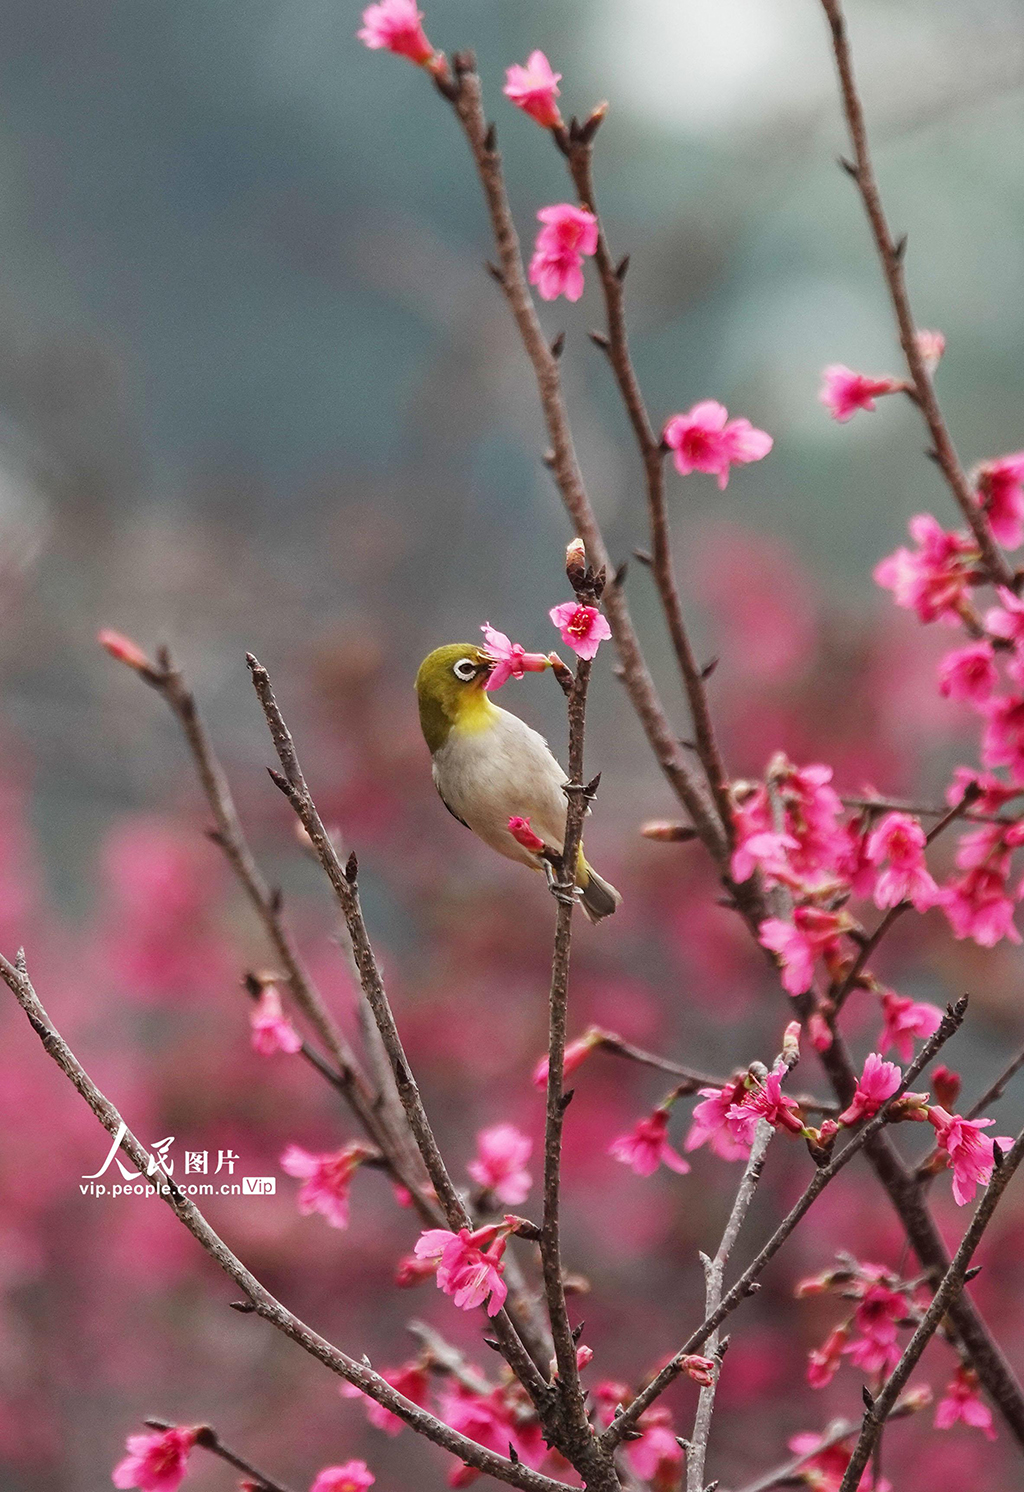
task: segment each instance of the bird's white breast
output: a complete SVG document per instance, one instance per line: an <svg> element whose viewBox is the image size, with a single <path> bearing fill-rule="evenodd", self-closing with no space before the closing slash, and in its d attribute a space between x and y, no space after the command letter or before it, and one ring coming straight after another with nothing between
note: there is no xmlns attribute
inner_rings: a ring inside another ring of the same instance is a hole
<svg viewBox="0 0 1024 1492"><path fill-rule="evenodd" d="M433 778L444 801L483 841L509 858L536 865L536 858L512 837L507 827L510 816L529 817L533 829L553 850L562 851L567 803L561 785L568 779L542 736L513 714L495 708L493 719L485 728L461 733L456 727L433 758Z"/></svg>

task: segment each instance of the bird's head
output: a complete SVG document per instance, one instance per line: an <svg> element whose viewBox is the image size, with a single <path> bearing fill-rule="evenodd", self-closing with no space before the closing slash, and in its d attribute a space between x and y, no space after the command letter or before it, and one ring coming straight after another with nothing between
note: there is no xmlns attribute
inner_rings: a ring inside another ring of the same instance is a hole
<svg viewBox="0 0 1024 1492"><path fill-rule="evenodd" d="M431 753L435 753L445 742L453 727L470 728L476 723L483 724L494 709L484 691L484 685L495 663L485 650L471 643L445 645L434 650L425 658L418 671L416 685L422 730Z"/></svg>

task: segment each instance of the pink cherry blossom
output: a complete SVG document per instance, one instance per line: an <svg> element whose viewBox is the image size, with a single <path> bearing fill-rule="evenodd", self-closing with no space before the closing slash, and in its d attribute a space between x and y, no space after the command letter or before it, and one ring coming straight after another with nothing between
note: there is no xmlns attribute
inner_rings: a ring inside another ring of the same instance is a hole
<svg viewBox="0 0 1024 1492"><path fill-rule="evenodd" d="M673 1149L667 1140L668 1110L662 1106L638 1122L633 1131L614 1140L609 1148L609 1155L630 1167L637 1175L644 1177L652 1175L662 1163L679 1175L690 1171L689 1163Z"/></svg>
<svg viewBox="0 0 1024 1492"><path fill-rule="evenodd" d="M955 939L971 938L982 947L992 947L1005 937L1016 944L1022 941L1013 923L1015 903L1007 891L1005 876L996 869L980 866L953 877L941 887L939 903L949 920Z"/></svg>
<svg viewBox="0 0 1024 1492"><path fill-rule="evenodd" d="M872 377L852 370L840 364L825 367L819 398L837 422L847 422L858 410L875 411L875 398L898 391L904 387L903 381L890 376Z"/></svg>
<svg viewBox="0 0 1024 1492"><path fill-rule="evenodd" d="M987 700L998 686L999 679L993 647L986 639L946 653L940 663L938 672L940 693L943 697L979 704Z"/></svg>
<svg viewBox="0 0 1024 1492"><path fill-rule="evenodd" d="M942 1014L938 1007L926 1002L915 1002L911 997L902 997L889 989L882 992L882 1005L884 1024L879 1040L879 1049L883 1053L895 1046L899 1060L905 1064L912 1061L914 1050L914 1038L924 1040L934 1034L941 1022Z"/></svg>
<svg viewBox="0 0 1024 1492"><path fill-rule="evenodd" d="M897 1335L897 1324L907 1319L908 1305L903 1293L891 1289L881 1280L867 1286L854 1317L854 1323L861 1336L851 1342L844 1350L854 1365L866 1374L887 1376L901 1356Z"/></svg>
<svg viewBox="0 0 1024 1492"><path fill-rule="evenodd" d="M815 906L795 907L792 922L776 918L768 918L760 924L759 942L777 955L781 966L783 987L791 994L798 995L808 990L813 982L814 966L817 957L835 958L840 952L839 936L849 925L843 914L828 912Z"/></svg>
<svg viewBox="0 0 1024 1492"><path fill-rule="evenodd" d="M296 1145L289 1146L281 1156L280 1165L287 1174L305 1181L298 1195L298 1207L301 1214L321 1213L330 1226L340 1229L347 1228L349 1212L348 1193L352 1175L369 1153L361 1144L351 1144L334 1153L313 1154Z"/></svg>
<svg viewBox="0 0 1024 1492"><path fill-rule="evenodd" d="M801 1133L803 1126L796 1101L781 1092L781 1083L788 1069L781 1063L760 1082L745 1092L741 1100L730 1108L728 1117L735 1127L735 1132L752 1144L758 1122L764 1118L777 1129L783 1128L792 1133Z"/></svg>
<svg viewBox="0 0 1024 1492"><path fill-rule="evenodd" d="M880 866L888 859L888 868L878 876L874 893L875 904L880 908L893 907L906 900L910 900L916 909L923 912L935 904L938 899L938 887L926 867L924 856L926 837L921 824L910 815L900 812L891 812L886 814L868 837L865 849L867 858L873 865Z"/></svg>
<svg viewBox="0 0 1024 1492"><path fill-rule="evenodd" d="M1024 784L1024 696L1015 694L992 698L981 707L987 722L982 736L981 757L986 767L1003 766L1008 767L1013 782L1019 785Z"/></svg>
<svg viewBox="0 0 1024 1492"><path fill-rule="evenodd" d="M849 1339L849 1328L845 1324L833 1329L820 1348L812 1350L809 1355L806 1375L809 1386L815 1389L826 1387L831 1381L841 1365L842 1355Z"/></svg>
<svg viewBox="0 0 1024 1492"><path fill-rule="evenodd" d="M1020 795L1019 789L998 779L994 774L963 766L959 766L954 769L952 780L946 792L946 801L951 807L961 803L969 785L976 784L981 790L981 796L975 800L975 808L979 813L996 814L1011 800Z"/></svg>
<svg viewBox="0 0 1024 1492"><path fill-rule="evenodd" d="M996 590L1002 605L989 609L985 614L985 627L990 634L1011 641L1018 650L1024 642L1024 601L1007 588L1001 586Z"/></svg>
<svg viewBox="0 0 1024 1492"><path fill-rule="evenodd" d="M532 1179L525 1167L533 1148L533 1141L513 1125L505 1123L480 1131L477 1137L477 1156L467 1167L470 1175L478 1184L506 1205L514 1206L524 1201L532 1184Z"/></svg>
<svg viewBox="0 0 1024 1492"><path fill-rule="evenodd" d="M744 1136L746 1129L745 1122L738 1125L728 1117L733 1105L740 1105L746 1093L746 1087L742 1078L721 1088L707 1087L698 1090L704 1101L693 1109L692 1122L684 1143L684 1151L689 1152L707 1143L713 1152L728 1162L747 1158L751 1144Z"/></svg>
<svg viewBox="0 0 1024 1492"><path fill-rule="evenodd" d="M491 669L484 684L485 691L490 692L497 690L511 677L521 680L526 672L540 672L550 667L550 658L546 655L526 652L520 643L511 643L508 637L495 629L488 622L482 625L485 641L485 651L492 663Z"/></svg>
<svg viewBox="0 0 1024 1492"><path fill-rule="evenodd" d="M594 214L569 202L542 208L536 216L545 225L538 234L529 269L529 282L538 287L538 293L543 300L550 301L563 294L571 303L579 300L584 290L583 257L595 253L598 240L598 222Z"/></svg>
<svg viewBox="0 0 1024 1492"><path fill-rule="evenodd" d="M658 1405L641 1415L636 1427L640 1434L640 1439L627 1442L624 1448L626 1459L634 1475L642 1481L667 1488L675 1485L684 1455L676 1438L670 1410Z"/></svg>
<svg viewBox="0 0 1024 1492"><path fill-rule="evenodd" d="M142 1492L175 1492L185 1477L189 1454L195 1443L196 1427L173 1427L166 1430L153 1430L143 1434L129 1436L126 1443L127 1455L112 1471L112 1483L119 1489L137 1488Z"/></svg>
<svg viewBox="0 0 1024 1492"><path fill-rule="evenodd" d="M936 1130L938 1147L946 1153L953 1171L952 1189L955 1201L962 1206L973 1200L977 1185L988 1186L994 1167L993 1139L981 1132L996 1122L992 1119L969 1120L957 1115L951 1115L939 1105L931 1105L928 1111L928 1118ZM999 1137L998 1142L1005 1152L1014 1142L1009 1137Z"/></svg>
<svg viewBox="0 0 1024 1492"><path fill-rule="evenodd" d="M780 881L795 889L847 878L855 859L849 828L841 822L843 805L831 785L832 768L818 762L798 769L781 754L770 763L768 773L773 784L775 800L782 810L783 825L777 828L766 784L760 784L733 809L735 845L730 874L738 883L747 880L756 868L770 880Z"/></svg>
<svg viewBox="0 0 1024 1492"><path fill-rule="evenodd" d="M895 1093L902 1080L902 1070L894 1063L886 1061L877 1053L871 1053L867 1057L851 1103L839 1117L840 1124L850 1125L874 1116L885 1101Z"/></svg>
<svg viewBox="0 0 1024 1492"><path fill-rule="evenodd" d="M415 1254L419 1259L437 1264L436 1282L439 1288L451 1297L458 1308L470 1311L488 1300L487 1315L494 1316L500 1311L507 1295L507 1287L502 1277L504 1268L501 1259L508 1235L498 1225L489 1225L472 1232L463 1227L457 1234L443 1229L425 1230L415 1246Z"/></svg>
<svg viewBox="0 0 1024 1492"><path fill-rule="evenodd" d="M1011 549L1019 547L1024 539L1024 451L1007 455L982 463L974 472L978 501L988 517L993 534L998 542Z"/></svg>
<svg viewBox="0 0 1024 1492"><path fill-rule="evenodd" d="M363 1460L352 1460L343 1464L326 1467L319 1472L310 1487L310 1492L366 1492L376 1479Z"/></svg>
<svg viewBox="0 0 1024 1492"><path fill-rule="evenodd" d="M606 1039L618 1040L614 1033L608 1032L597 1026L589 1026L582 1036L568 1043L565 1048L563 1062L563 1078L575 1071L592 1052ZM533 1085L538 1088L545 1088L548 1080L549 1064L548 1056L544 1055L536 1065L532 1079Z"/></svg>
<svg viewBox="0 0 1024 1492"><path fill-rule="evenodd" d="M279 990L273 985L266 985L249 1017L252 1030L251 1041L253 1049L262 1055L271 1055L279 1051L292 1055L301 1049L302 1040L290 1022L284 1015Z"/></svg>
<svg viewBox="0 0 1024 1492"><path fill-rule="evenodd" d="M982 1431L988 1440L994 1441L997 1437L993 1422L992 1412L980 1397L978 1376L971 1370L961 1365L957 1370L954 1379L947 1385L944 1396L937 1406L934 1423L936 1429L944 1430L959 1422Z"/></svg>
<svg viewBox="0 0 1024 1492"><path fill-rule="evenodd" d="M540 50L533 50L525 65L515 64L507 68L504 94L519 108L544 128L554 128L562 123L556 99L561 93L557 85L563 75L554 73L544 52Z"/></svg>
<svg viewBox="0 0 1024 1492"><path fill-rule="evenodd" d="M421 66L433 60L434 50L421 27L422 13L417 8L415 0L382 0L371 5L362 13L363 27L356 35L369 49L385 49L410 60Z"/></svg>
<svg viewBox="0 0 1024 1492"><path fill-rule="evenodd" d="M839 1492L847 1468L852 1457L852 1448L849 1441L842 1441L818 1450L827 1437L818 1433L808 1432L793 1436L787 1444L794 1455L806 1457L801 1470L801 1474L812 1473L804 1478L815 1492ZM858 1484L858 1492L892 1492L892 1484L885 1477L875 1480L873 1467L867 1466Z"/></svg>
<svg viewBox="0 0 1024 1492"><path fill-rule="evenodd" d="M959 621L959 608L966 599L972 570L977 559L977 551L973 540L962 534L944 531L931 514L919 514L910 520L909 530L918 547L915 552L902 547L878 563L873 573L876 583L893 591L896 605L916 611L922 622L942 621L952 625Z"/></svg>
<svg viewBox="0 0 1024 1492"><path fill-rule="evenodd" d="M429 1400L430 1378L426 1368L419 1362L414 1361L397 1368L380 1370L380 1376L402 1396L421 1407L427 1407ZM398 1435L405 1427L404 1421L352 1384L343 1383L339 1391L343 1398L363 1400L369 1423L391 1437Z"/></svg>
<svg viewBox="0 0 1024 1492"><path fill-rule="evenodd" d="M485 1395L457 1382L451 1384L443 1394L440 1409L441 1416L448 1425L483 1446L504 1456L508 1456L510 1444L523 1465L539 1469L547 1453L537 1419L525 1418L513 1395L501 1387ZM472 1468L460 1467L448 1477L450 1486L467 1486L478 1474Z"/></svg>
<svg viewBox="0 0 1024 1492"><path fill-rule="evenodd" d="M595 607L582 605L576 602L565 602L551 609L549 615L552 622L559 629L563 642L583 659L594 659L601 642L611 637L611 630L606 617Z"/></svg>
<svg viewBox="0 0 1024 1492"><path fill-rule="evenodd" d="M770 435L753 427L748 419L742 418L729 419L726 407L713 399L696 403L686 414L678 414L669 419L664 428L663 441L673 452L676 469L683 475L698 471L716 475L720 491L728 485L730 466L753 462L764 458L772 449L773 441Z"/></svg>

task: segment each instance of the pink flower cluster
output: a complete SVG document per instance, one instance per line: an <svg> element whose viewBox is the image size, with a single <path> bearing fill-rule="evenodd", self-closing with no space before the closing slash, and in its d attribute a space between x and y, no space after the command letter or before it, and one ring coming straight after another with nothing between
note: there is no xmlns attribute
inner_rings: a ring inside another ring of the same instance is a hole
<svg viewBox="0 0 1024 1492"><path fill-rule="evenodd" d="M829 1292L858 1303L853 1313L831 1331L820 1348L814 1349L809 1355L807 1381L813 1389L828 1386L845 1356L868 1377L887 1376L901 1357L898 1328L916 1325L927 1302L927 1293L904 1282L882 1265L852 1261L842 1267L817 1277L801 1281L796 1290L797 1299Z"/></svg>
<svg viewBox="0 0 1024 1492"><path fill-rule="evenodd" d="M977 545L971 536L943 530L935 518L928 514L919 514L910 520L909 531L918 547L914 551L903 547L877 564L873 573L877 584L892 591L897 605L915 611L922 622L940 621L955 626L967 601L978 559Z"/></svg>
<svg viewBox="0 0 1024 1492"><path fill-rule="evenodd" d="M464 1227L456 1233L443 1229L433 1229L424 1231L415 1245L415 1258L436 1272L436 1283L443 1292L452 1297L457 1308L467 1310L474 1309L487 1301L487 1314L494 1317L502 1307L508 1292L503 1278L504 1266L500 1258L505 1251L509 1226L491 1224L472 1231Z"/></svg>
<svg viewBox="0 0 1024 1492"><path fill-rule="evenodd" d="M348 1193L353 1173L371 1154L367 1147L354 1142L334 1153L313 1154L296 1145L289 1146L281 1156L280 1165L287 1174L303 1180L298 1196L299 1211L304 1215L320 1213L331 1227L347 1229L349 1217Z"/></svg>
<svg viewBox="0 0 1024 1492"><path fill-rule="evenodd" d="M659 1492L669 1492L676 1487L683 1461L683 1452L677 1440L670 1409L659 1404L645 1411L637 1422L638 1438L626 1442L623 1448L625 1459L633 1475ZM610 1425L620 1404L626 1407L634 1396L628 1387L616 1381L606 1380L596 1385L593 1395L598 1407L597 1418L602 1428Z"/></svg>
<svg viewBox="0 0 1024 1492"><path fill-rule="evenodd" d="M756 428L745 418L729 419L726 407L713 399L696 403L687 413L672 416L665 425L662 437L665 446L672 451L675 467L682 476L698 471L716 475L719 490L724 490L728 483L731 466L762 460L772 450L773 438L765 432Z"/></svg>
<svg viewBox="0 0 1024 1492"><path fill-rule="evenodd" d="M926 1116L935 1128L939 1150L945 1153L948 1165L953 1171L952 1191L955 1200L961 1207L972 1200L979 1185L986 1187L991 1179L994 1167L993 1138L984 1134L983 1130L996 1122L991 1119L970 1120L949 1113L939 1105L931 1105ZM1003 1136L995 1140L1005 1153L1013 1144L1013 1138Z"/></svg>
<svg viewBox="0 0 1024 1492"><path fill-rule="evenodd" d="M571 302L579 301L584 289L583 258L594 254L598 241L598 222L596 216L587 209L568 203L560 203L543 208L536 215L543 225L538 235L529 268L529 282L536 286L542 300L551 301L562 295Z"/></svg>
<svg viewBox="0 0 1024 1492"><path fill-rule="evenodd" d="M839 1492L853 1453L852 1438L827 1445L827 1437L814 1432L806 1432L793 1437L788 1442L789 1448L795 1455L806 1458L801 1468L801 1476L813 1492ZM875 1478L874 1470L870 1465L865 1470L858 1484L858 1492L892 1492L892 1484L886 1477Z"/></svg>

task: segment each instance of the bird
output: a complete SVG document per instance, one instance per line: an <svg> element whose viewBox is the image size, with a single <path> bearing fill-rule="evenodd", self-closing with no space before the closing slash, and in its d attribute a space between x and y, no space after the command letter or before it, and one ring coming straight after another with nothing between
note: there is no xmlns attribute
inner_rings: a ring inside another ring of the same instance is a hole
<svg viewBox="0 0 1024 1492"><path fill-rule="evenodd" d="M474 644L455 643L436 648L422 661L416 680L421 728L432 759L432 776L440 798L451 814L499 854L538 870L551 868L540 848L530 848L510 832L510 819L525 819L545 849L555 856L562 853L568 804L563 788L568 779L544 738L516 715L494 705L484 686L494 666L494 657ZM614 912L621 901L620 893L587 863L581 843L575 880L583 910L594 924Z"/></svg>

